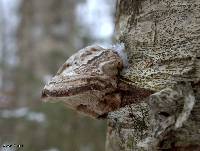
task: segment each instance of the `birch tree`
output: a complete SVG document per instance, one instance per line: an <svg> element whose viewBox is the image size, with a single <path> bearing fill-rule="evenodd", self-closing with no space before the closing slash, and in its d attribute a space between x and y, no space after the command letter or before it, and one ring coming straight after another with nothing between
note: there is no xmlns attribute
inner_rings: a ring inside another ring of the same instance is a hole
<svg viewBox="0 0 200 151"><path fill-rule="evenodd" d="M114 112L109 113L108 118L108 127L106 149L108 151L141 151L146 150L151 151L162 150L193 151L200 150L200 115L199 117L200 109L200 84L199 80L200 74L200 22L200 0L194 0L118 0L117 4L116 23L116 38L125 44L125 50L128 56L128 66L121 74L124 81L139 88L143 88L151 90L155 92L149 97L132 104L124 107Z"/></svg>

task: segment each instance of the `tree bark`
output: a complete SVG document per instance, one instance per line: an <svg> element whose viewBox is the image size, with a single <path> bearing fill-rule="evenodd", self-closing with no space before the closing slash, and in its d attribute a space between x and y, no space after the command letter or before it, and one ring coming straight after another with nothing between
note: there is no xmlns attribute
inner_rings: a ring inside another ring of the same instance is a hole
<svg viewBox="0 0 200 151"><path fill-rule="evenodd" d="M125 82L134 86L151 90L156 92L149 97L136 103L124 107L114 112L109 113L108 118L108 125L106 151L154 151L158 150L181 151L199 151L200 149L200 75L200 1L198 0L133 0L118 0L117 4L116 21L116 37L118 41L124 43L129 65L121 74Z"/></svg>

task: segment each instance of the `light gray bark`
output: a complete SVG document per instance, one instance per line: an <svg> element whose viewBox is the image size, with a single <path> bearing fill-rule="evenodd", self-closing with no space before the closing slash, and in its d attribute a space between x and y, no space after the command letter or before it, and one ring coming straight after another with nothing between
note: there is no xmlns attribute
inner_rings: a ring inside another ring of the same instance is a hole
<svg viewBox="0 0 200 151"><path fill-rule="evenodd" d="M119 41L124 43L128 58L129 63L128 68L121 73L126 82L139 88L149 89L157 92L145 99L110 113L108 116L108 126L106 151L139 151L146 150L151 151L159 150L196 151L200 150L200 98L200 50L200 0L122 0L118 0L116 20L116 25L117 37Z"/></svg>

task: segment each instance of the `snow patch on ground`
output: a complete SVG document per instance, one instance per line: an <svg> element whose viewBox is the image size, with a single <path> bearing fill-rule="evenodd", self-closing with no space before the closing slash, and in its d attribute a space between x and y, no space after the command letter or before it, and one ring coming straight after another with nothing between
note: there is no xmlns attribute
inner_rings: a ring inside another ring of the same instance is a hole
<svg viewBox="0 0 200 151"><path fill-rule="evenodd" d="M37 122L38 123L42 123L46 122L46 117L43 113L31 111L28 108L24 107L23 108L19 108L14 110L4 110L0 111L0 117L3 118L24 118L29 121Z"/></svg>

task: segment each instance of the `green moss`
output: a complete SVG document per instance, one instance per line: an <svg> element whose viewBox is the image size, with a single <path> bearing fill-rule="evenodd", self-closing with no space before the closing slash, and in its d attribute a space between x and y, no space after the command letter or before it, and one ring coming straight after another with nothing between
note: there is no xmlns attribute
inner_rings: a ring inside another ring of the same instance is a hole
<svg viewBox="0 0 200 151"><path fill-rule="evenodd" d="M126 145L128 149L133 149L133 145L135 141L134 138L135 137L130 137L129 135L128 140Z"/></svg>

